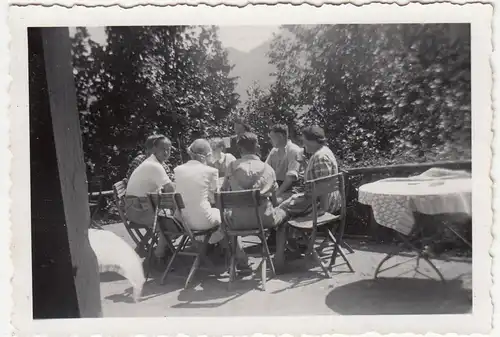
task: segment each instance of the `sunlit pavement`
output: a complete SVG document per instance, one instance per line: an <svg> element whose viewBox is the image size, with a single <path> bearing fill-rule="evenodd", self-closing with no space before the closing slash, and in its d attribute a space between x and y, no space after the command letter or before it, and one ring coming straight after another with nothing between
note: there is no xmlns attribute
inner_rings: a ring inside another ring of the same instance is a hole
<svg viewBox="0 0 500 337"><path fill-rule="evenodd" d="M471 294L471 281L472 263L464 258L452 261L433 260L448 281L443 285L425 261L421 261L419 270L428 276L414 275L415 259L383 274L378 280L373 279L375 268L390 247L371 244L367 245L352 243L356 252L347 256L356 272L350 274L346 265L339 265L335 268L331 279L324 279L319 267L313 268L312 263L306 260L297 260L290 264L288 273L267 280L266 291L261 290L260 271L251 276L236 280L229 291L227 286L228 278L227 272L219 276L200 269L191 287L184 289L184 283L193 259L185 257L179 260L164 286L159 284L160 273L153 271L152 278L144 287L143 298L135 304L131 295L132 289L129 282L116 274L109 273L101 274L101 293L104 317L201 316L274 315L325 315L438 314L470 313L472 309ZM104 227L130 242L131 241L122 224L116 224ZM395 258L390 265L409 260L409 256ZM259 263L256 258L253 264L255 269ZM340 257L336 263L342 263Z"/></svg>

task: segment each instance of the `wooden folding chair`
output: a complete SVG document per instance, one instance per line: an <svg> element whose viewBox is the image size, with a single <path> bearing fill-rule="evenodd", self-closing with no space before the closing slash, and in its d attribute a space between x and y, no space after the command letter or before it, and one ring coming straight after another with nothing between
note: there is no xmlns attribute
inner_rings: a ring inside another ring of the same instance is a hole
<svg viewBox="0 0 500 337"><path fill-rule="evenodd" d="M180 215L185 206L182 197L179 193L159 193L149 195L152 204L155 211L154 230L159 229L158 233L164 237L169 247L173 252L161 279L161 284L164 284L167 276L170 271L175 260L180 255L196 257L195 258L185 283L185 289L192 280L196 272L200 267L202 261L210 267L214 267L206 254L210 237L218 228L218 226L210 228L206 230L192 230L186 225L184 221L177 219L174 215L177 209ZM176 230L173 231L168 228L164 228L163 222L157 220L162 210L170 211L163 214L166 218L171 220L176 226ZM180 237L179 243L174 247L173 237ZM186 251L186 248L190 242L195 251ZM152 243L149 252L148 263L152 256ZM204 236L203 241L197 239Z"/></svg>
<svg viewBox="0 0 500 337"><path fill-rule="evenodd" d="M309 237L308 246L306 252L306 257L312 257L321 267L327 277L331 277L329 271L335 264L337 255L340 254L343 259L348 266L351 272L355 272L341 248L342 244L346 221L346 206L344 173L339 173L333 175L306 182L306 187L312 191L312 213L306 216L296 218L287 222L290 226L296 229L304 235ZM314 246L318 231L318 226L325 226L325 231L329 238L333 242L334 248L328 269L323 263L316 248ZM337 191L340 193L341 203L340 214L335 215L326 211L328 208L328 195ZM335 236L330 229L326 225L334 224ZM318 208L318 199L320 204L320 211Z"/></svg>
<svg viewBox="0 0 500 337"><path fill-rule="evenodd" d="M261 202L260 190L256 190L233 191L215 193L216 204L220 211L223 225L223 230L229 239L230 249L230 255L229 274L230 278L228 287L230 287L235 278L236 270L236 252L237 238L247 236L256 236L262 241L261 261L259 267L261 270L262 286L264 291L266 286L267 260L269 261L272 274L274 277L276 274L274 264L271 258L269 248L267 244L266 235L259 209ZM225 216L225 209L252 208L255 210L255 218L249 219L245 219L251 224L250 229L236 229L232 228L231 223Z"/></svg>
<svg viewBox="0 0 500 337"><path fill-rule="evenodd" d="M95 221L95 217L99 211L103 199L102 190L102 182L103 176L93 176L88 184L89 205L90 213L90 222L91 220L90 228L102 229Z"/></svg>
<svg viewBox="0 0 500 337"><path fill-rule="evenodd" d="M136 245L136 251L140 256L145 257L149 243L153 241L154 233L151 227L144 225L139 224L129 221L126 215L125 208L124 209L125 203L126 184L123 180L118 182L113 185L113 191L115 203L119 213L121 219L127 231L132 239Z"/></svg>

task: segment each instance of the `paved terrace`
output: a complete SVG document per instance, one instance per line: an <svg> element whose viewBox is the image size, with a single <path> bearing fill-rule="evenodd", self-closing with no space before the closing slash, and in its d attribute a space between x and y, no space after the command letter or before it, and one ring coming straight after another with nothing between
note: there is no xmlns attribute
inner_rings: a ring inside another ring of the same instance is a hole
<svg viewBox="0 0 500 337"><path fill-rule="evenodd" d="M268 280L265 293L260 287L260 273L241 279L237 279L229 292L227 285L228 274L216 275L203 270L199 271L189 289L182 289L192 261L189 257L180 257L165 285L159 285L160 272L152 272L153 278L144 286L143 297L140 302L134 303L131 294L132 288L127 280L114 273L101 273L101 293L104 317L207 316L268 315L323 315L442 314L458 314L469 313L473 310L470 299L472 286L471 281L472 265L470 259L455 259L451 261L435 260L436 264L448 281L442 285L425 262L421 262L420 271L432 276L435 281L420 275L414 276L415 260L383 274L385 277L374 281L373 277L376 266L391 246L385 246L349 241L355 250L354 254L347 255L356 273L349 273L346 265L337 266L331 279L325 279L320 273L319 267L314 268L305 260L297 260L290 264L288 273ZM115 224L104 227L132 243L122 224ZM401 256L395 263L406 261L410 258Z"/></svg>

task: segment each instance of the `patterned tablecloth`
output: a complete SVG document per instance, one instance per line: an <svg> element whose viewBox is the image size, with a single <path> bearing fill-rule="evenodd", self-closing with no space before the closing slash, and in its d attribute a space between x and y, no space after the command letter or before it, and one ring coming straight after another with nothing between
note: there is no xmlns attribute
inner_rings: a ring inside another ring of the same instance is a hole
<svg viewBox="0 0 500 337"><path fill-rule="evenodd" d="M359 188L358 197L359 202L371 206L373 211L375 221L381 225L395 230L406 235L410 234L415 223L413 212L418 212L426 214L464 213L470 216L472 212L472 180L470 174L463 172L457 172L442 170L442 175L434 176L432 169L419 176L406 178L391 178L364 185Z"/></svg>

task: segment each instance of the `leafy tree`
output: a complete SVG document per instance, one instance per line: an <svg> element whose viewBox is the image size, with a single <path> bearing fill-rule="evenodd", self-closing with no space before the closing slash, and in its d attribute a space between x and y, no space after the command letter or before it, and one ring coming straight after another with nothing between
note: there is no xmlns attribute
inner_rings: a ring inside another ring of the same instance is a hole
<svg viewBox="0 0 500 337"><path fill-rule="evenodd" d="M79 99L79 108L81 112L86 156L101 172L106 172L112 182L124 176L130 161L141 149L145 137L153 132L166 134L177 146L170 164L174 166L179 164L182 149L191 139L207 134L207 125L222 129L221 121L235 108L239 101L238 96L234 93L235 79L229 76L230 68L226 53L218 40L216 27L167 26L163 27L106 27L107 43L103 48L92 42L84 29L79 29L73 41L73 50Z"/></svg>
<svg viewBox="0 0 500 337"><path fill-rule="evenodd" d="M330 146L346 166L363 166L400 162L465 158L470 157L470 40L468 25L427 24L423 25L342 25L282 26L282 32L274 40L269 54L270 60L276 67L275 80L266 94L252 95L246 107L254 114L263 114L271 120L284 120L298 127L305 124L320 124L325 128Z"/></svg>

